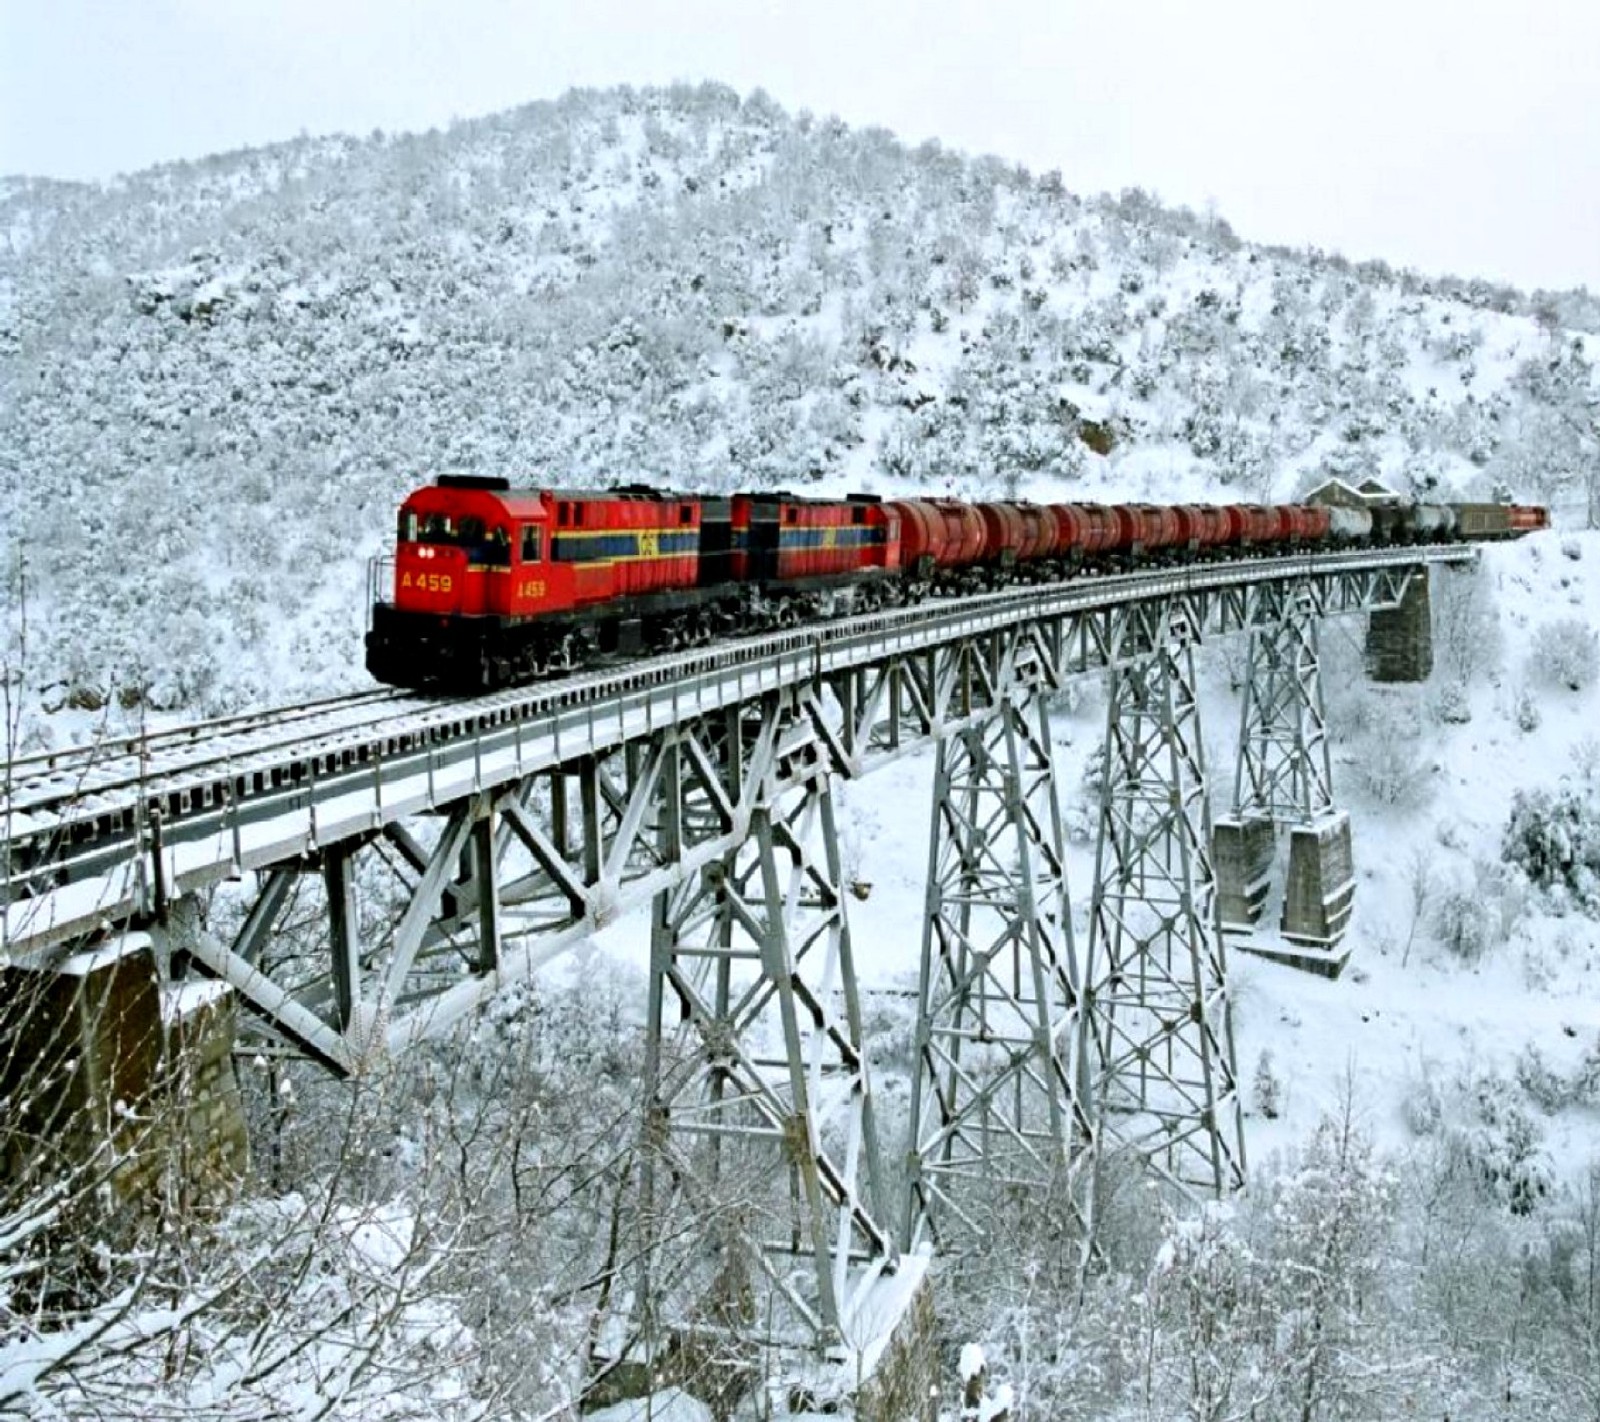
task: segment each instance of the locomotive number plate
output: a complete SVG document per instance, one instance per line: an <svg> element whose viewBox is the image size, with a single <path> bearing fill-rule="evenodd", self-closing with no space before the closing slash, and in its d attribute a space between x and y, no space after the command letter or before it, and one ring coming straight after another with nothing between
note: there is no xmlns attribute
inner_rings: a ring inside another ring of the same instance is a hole
<svg viewBox="0 0 1600 1422"><path fill-rule="evenodd" d="M453 589L453 579L450 574L428 573L418 573L413 575L409 572L403 575L400 586L403 590L411 588L434 593L450 593Z"/></svg>
<svg viewBox="0 0 1600 1422"><path fill-rule="evenodd" d="M516 595L520 597L537 599L545 596L547 589L547 583L544 579L523 580L517 586Z"/></svg>

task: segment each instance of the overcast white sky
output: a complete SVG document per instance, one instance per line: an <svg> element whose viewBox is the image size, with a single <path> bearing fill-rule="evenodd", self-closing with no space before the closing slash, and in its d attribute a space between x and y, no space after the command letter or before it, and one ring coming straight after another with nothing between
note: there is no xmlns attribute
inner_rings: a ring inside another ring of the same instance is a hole
<svg viewBox="0 0 1600 1422"><path fill-rule="evenodd" d="M1322 0L842 0L24 0L0 0L0 171L85 179L311 132L423 129L584 86L715 78L744 91L760 84L783 105L889 127L901 136L1059 169L1080 193L1143 185L1169 202L1214 203L1241 235L1533 286L1600 285L1600 5L1594 0Z"/></svg>

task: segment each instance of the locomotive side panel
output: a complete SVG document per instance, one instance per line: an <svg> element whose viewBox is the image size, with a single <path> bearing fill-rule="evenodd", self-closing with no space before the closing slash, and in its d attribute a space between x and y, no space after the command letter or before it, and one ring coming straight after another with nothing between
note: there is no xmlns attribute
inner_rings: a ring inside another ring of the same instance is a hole
<svg viewBox="0 0 1600 1422"><path fill-rule="evenodd" d="M573 580L573 603L581 608L616 599L695 587L698 581L699 502L689 498L631 498L554 494L554 520L550 530L550 563L569 569Z"/></svg>

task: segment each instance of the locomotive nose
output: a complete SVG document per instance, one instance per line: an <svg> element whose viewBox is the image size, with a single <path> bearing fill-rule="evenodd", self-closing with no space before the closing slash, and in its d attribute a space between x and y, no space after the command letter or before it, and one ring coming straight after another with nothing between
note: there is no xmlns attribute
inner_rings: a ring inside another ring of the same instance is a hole
<svg viewBox="0 0 1600 1422"><path fill-rule="evenodd" d="M449 614L463 611L467 566L466 555L462 549L435 545L419 544L402 547L398 552L395 571L395 605L403 611Z"/></svg>

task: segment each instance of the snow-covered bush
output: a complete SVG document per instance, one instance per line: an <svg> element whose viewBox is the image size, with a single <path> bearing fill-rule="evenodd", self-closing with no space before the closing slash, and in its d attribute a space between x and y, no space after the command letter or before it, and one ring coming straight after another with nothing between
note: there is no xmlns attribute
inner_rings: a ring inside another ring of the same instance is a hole
<svg viewBox="0 0 1600 1422"><path fill-rule="evenodd" d="M1529 662L1534 673L1544 682L1578 692L1593 684L1600 673L1600 635L1579 618L1563 618L1539 625L1532 635Z"/></svg>
<svg viewBox="0 0 1600 1422"><path fill-rule="evenodd" d="M1592 735L1583 735L1574 745L1572 751L1572 762L1574 770L1581 781L1589 784L1600 780L1600 739Z"/></svg>
<svg viewBox="0 0 1600 1422"><path fill-rule="evenodd" d="M1454 956L1469 964L1477 961L1491 944L1490 928L1475 887L1456 886L1446 890L1440 896L1434 910L1434 930L1441 944Z"/></svg>
<svg viewBox="0 0 1600 1422"><path fill-rule="evenodd" d="M1513 720L1518 729L1525 734L1530 734L1539 729L1542 723L1542 711L1537 697L1530 688L1524 686L1517 689L1514 696L1513 713Z"/></svg>
<svg viewBox="0 0 1600 1422"><path fill-rule="evenodd" d="M1411 1132L1418 1137L1431 1137L1437 1132L1443 1119L1444 1103L1438 1084L1431 1072L1424 1070L1411 1085L1400 1103L1401 1114Z"/></svg>
<svg viewBox="0 0 1600 1422"><path fill-rule="evenodd" d="M1476 1173L1481 1184L1514 1214L1528 1214L1551 1193L1555 1182L1551 1164L1544 1150L1542 1132L1520 1100L1520 1093L1504 1078L1488 1073L1471 1083L1467 1093L1474 1108L1472 1118L1452 1131L1452 1142Z"/></svg>
<svg viewBox="0 0 1600 1422"><path fill-rule="evenodd" d="M1547 790L1517 791L1502 842L1502 858L1519 868L1536 887L1569 893L1579 908L1588 913L1600 913L1600 794L1593 785L1566 783L1553 793Z"/></svg>
<svg viewBox="0 0 1600 1422"><path fill-rule="evenodd" d="M1569 1087L1569 1094L1572 1101L1578 1104L1591 1107L1600 1103L1600 1036L1596 1036L1585 1050L1573 1074Z"/></svg>
<svg viewBox="0 0 1600 1422"><path fill-rule="evenodd" d="M1434 575L1430 582L1434 644L1438 666L1449 684L1464 689L1499 661L1502 639L1490 579L1477 563L1464 568L1447 567Z"/></svg>
<svg viewBox="0 0 1600 1422"><path fill-rule="evenodd" d="M1568 1105L1573 1096L1573 1085L1550 1065L1536 1044L1530 1042L1519 1052L1515 1065L1516 1080L1531 1101L1549 1116Z"/></svg>
<svg viewBox="0 0 1600 1422"><path fill-rule="evenodd" d="M1427 799L1431 788L1432 765L1424 752L1419 703L1412 698L1378 693L1369 689L1352 701L1349 720L1352 729L1354 781L1365 797L1376 804L1402 810L1416 809Z"/></svg>
<svg viewBox="0 0 1600 1422"><path fill-rule="evenodd" d="M1282 1101L1282 1087L1273 1069L1271 1050L1263 1049L1258 1059L1252 1085L1252 1101L1255 1111L1267 1120L1276 1120L1280 1114Z"/></svg>
<svg viewBox="0 0 1600 1422"><path fill-rule="evenodd" d="M1451 681L1441 687L1434 700L1433 711L1438 720L1447 725L1460 725L1470 722L1472 714L1469 692L1463 683Z"/></svg>

